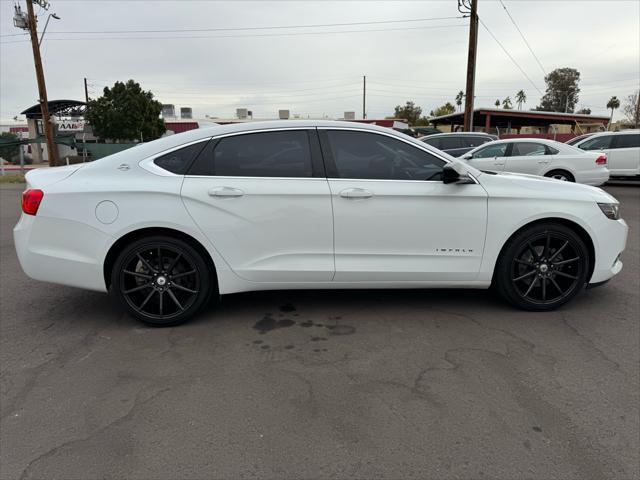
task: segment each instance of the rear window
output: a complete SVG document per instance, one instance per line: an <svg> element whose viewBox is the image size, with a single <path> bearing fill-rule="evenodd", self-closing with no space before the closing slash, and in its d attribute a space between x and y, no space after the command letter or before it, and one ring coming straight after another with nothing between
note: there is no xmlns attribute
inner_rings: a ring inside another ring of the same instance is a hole
<svg viewBox="0 0 640 480"><path fill-rule="evenodd" d="M445 137L440 137L440 150L446 150L455 149L464 147L460 137L454 136L449 136Z"/></svg>
<svg viewBox="0 0 640 480"><path fill-rule="evenodd" d="M312 177L311 157L308 134L303 130L299 131L280 131L244 134L221 138L213 149L207 149L197 160L189 173L195 175L250 177Z"/></svg>
<svg viewBox="0 0 640 480"><path fill-rule="evenodd" d="M440 149L440 138L428 138L422 141L425 143L434 147Z"/></svg>
<svg viewBox="0 0 640 480"><path fill-rule="evenodd" d="M615 148L635 148L640 147L640 134L623 134L616 137Z"/></svg>
<svg viewBox="0 0 640 480"><path fill-rule="evenodd" d="M165 170L180 175L185 174L193 159L197 156L207 143L207 141L202 141L173 151L158 157L154 159L154 163Z"/></svg>

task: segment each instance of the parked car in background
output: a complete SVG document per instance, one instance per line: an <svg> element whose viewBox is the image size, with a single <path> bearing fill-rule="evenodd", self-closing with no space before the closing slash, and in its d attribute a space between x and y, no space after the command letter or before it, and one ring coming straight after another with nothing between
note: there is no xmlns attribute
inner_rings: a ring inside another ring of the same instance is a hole
<svg viewBox="0 0 640 480"><path fill-rule="evenodd" d="M459 133L446 133L434 134L419 139L422 141L454 157L459 157L477 147L485 143L499 139L496 135L481 133L461 132Z"/></svg>
<svg viewBox="0 0 640 480"><path fill-rule="evenodd" d="M32 278L103 292L110 291L131 314L154 327L182 323L205 306L211 296L255 290L431 287L486 288L493 284L506 300L523 309L542 311L557 308L591 285L603 283L621 271L620 253L625 249L628 227L619 216L618 201L603 190L528 176L482 172L419 141L386 128L350 122L286 120L225 125L168 136L86 164L40 169L27 174L20 219L13 232L21 268Z"/></svg>
<svg viewBox="0 0 640 480"><path fill-rule="evenodd" d="M607 132L597 133L587 138L575 143L574 146L582 150L587 151L604 152L607 156L609 170L612 177L636 177L640 176L640 130L625 130L617 132Z"/></svg>
<svg viewBox="0 0 640 480"><path fill-rule="evenodd" d="M487 170L529 174L549 177L561 180L596 186L604 184L609 178L606 155L601 152L585 152L571 146L556 141L543 139L522 138L495 141L477 148L461 157L466 160L473 166L481 170Z"/></svg>
<svg viewBox="0 0 640 480"><path fill-rule="evenodd" d="M591 132L593 133L588 133L577 136L564 142L565 144L575 146L575 144L585 139L590 137L596 133L598 132Z"/></svg>

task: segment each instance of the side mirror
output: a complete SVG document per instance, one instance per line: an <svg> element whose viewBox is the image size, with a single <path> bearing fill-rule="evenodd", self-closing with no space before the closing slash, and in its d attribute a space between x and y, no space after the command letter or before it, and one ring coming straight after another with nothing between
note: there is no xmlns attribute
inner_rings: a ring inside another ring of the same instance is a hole
<svg viewBox="0 0 640 480"><path fill-rule="evenodd" d="M471 160L472 158L472 154L468 153L467 153L463 155L462 158L463 159L467 160Z"/></svg>
<svg viewBox="0 0 640 480"><path fill-rule="evenodd" d="M442 173L442 180L444 184L470 184L475 183L473 179L467 174L460 174L450 165L444 165Z"/></svg>

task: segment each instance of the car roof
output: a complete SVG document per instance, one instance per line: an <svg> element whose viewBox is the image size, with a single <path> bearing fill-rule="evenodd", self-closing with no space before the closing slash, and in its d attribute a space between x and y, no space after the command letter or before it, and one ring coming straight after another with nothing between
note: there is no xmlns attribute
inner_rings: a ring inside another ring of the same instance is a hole
<svg viewBox="0 0 640 480"><path fill-rule="evenodd" d="M554 145L558 143L557 141L548 139L540 138L509 138L505 139L495 140L492 144L501 143L524 143L522 142L531 143L537 143L535 142L542 143L548 145Z"/></svg>
<svg viewBox="0 0 640 480"><path fill-rule="evenodd" d="M481 136L490 137L492 138L497 136L495 135L482 132L443 132L441 133L433 134L420 138L423 139L454 136L454 135L463 136Z"/></svg>
<svg viewBox="0 0 640 480"><path fill-rule="evenodd" d="M629 129L627 130L613 131L595 132L592 136L614 135L636 134L640 133L640 129Z"/></svg>

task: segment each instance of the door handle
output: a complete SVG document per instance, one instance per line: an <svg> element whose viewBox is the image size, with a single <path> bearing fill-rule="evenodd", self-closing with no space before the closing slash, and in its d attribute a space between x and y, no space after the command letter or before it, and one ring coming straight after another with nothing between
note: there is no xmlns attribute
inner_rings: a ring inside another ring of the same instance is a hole
<svg viewBox="0 0 640 480"><path fill-rule="evenodd" d="M214 197L240 197L244 195L244 193L242 190L235 188L223 186L224 187L216 187L208 191L208 195Z"/></svg>
<svg viewBox="0 0 640 480"><path fill-rule="evenodd" d="M346 189L341 191L339 195L343 198L352 199L360 199L371 198L373 195L373 193L367 190L359 188L352 188Z"/></svg>
<svg viewBox="0 0 640 480"><path fill-rule="evenodd" d="M496 161L495 160L494 165L498 166L502 166L506 164L505 163L500 161Z"/></svg>
<svg viewBox="0 0 640 480"><path fill-rule="evenodd" d="M547 160L539 160L538 163L541 164L546 164L550 162Z"/></svg>

